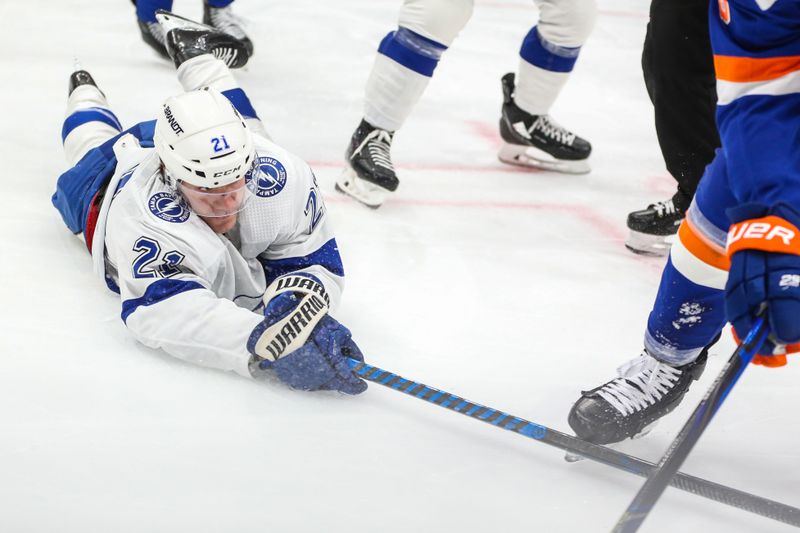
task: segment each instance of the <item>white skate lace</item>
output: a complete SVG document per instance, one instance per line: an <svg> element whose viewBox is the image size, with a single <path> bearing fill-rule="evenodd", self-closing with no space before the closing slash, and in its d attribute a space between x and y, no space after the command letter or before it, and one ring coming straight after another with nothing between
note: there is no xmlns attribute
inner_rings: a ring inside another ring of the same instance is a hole
<svg viewBox="0 0 800 533"><path fill-rule="evenodd" d="M682 374L680 370L658 361L647 353L644 353L618 368L618 373L620 377L611 381L596 392L618 411L627 416L656 403L675 385Z"/></svg>
<svg viewBox="0 0 800 533"><path fill-rule="evenodd" d="M241 40L247 37L243 29L244 23L243 19L233 13L232 9L229 6L221 8L210 8L209 15L210 21L212 26Z"/></svg>
<svg viewBox="0 0 800 533"><path fill-rule="evenodd" d="M238 51L233 48L223 47L225 48L216 48L212 50L212 55L218 59L223 61L230 68L236 61L238 55Z"/></svg>
<svg viewBox="0 0 800 533"><path fill-rule="evenodd" d="M547 115L540 115L528 130L532 133L536 130L540 131L547 137L565 145L570 146L575 142L576 135L565 128L552 119Z"/></svg>
<svg viewBox="0 0 800 533"><path fill-rule="evenodd" d="M666 201L661 201L656 203L651 206L655 209L658 217L662 217L676 213L677 210L671 198Z"/></svg>
<svg viewBox="0 0 800 533"><path fill-rule="evenodd" d="M359 153L366 146L372 161L377 165L385 168L394 171L393 165L390 155L390 151L392 139L391 135L388 131L376 128L368 134L359 146L353 153L354 156Z"/></svg>

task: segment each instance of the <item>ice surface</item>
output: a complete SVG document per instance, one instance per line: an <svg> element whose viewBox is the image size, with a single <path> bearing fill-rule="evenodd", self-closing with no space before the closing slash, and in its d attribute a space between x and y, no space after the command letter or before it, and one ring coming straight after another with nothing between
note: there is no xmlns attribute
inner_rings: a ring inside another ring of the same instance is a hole
<svg viewBox="0 0 800 533"><path fill-rule="evenodd" d="M91 273L90 260L81 243L67 232L49 201L57 175L66 168L59 142L68 79L74 55L95 77L125 124L152 117L163 98L180 90L171 64L158 58L140 39L129 1L2 1L0 159L3 163L0 372L0 532L103 532L332 531L336 532L485 531L608 532L641 484L640 479L588 461L567 465L561 452L373 385L362 397L299 393L184 364L135 344L119 319L119 303ZM648 13L643 0L601 0L598 23L552 115L594 144L593 173L582 177L520 171L497 162L500 75L516 69L519 43L538 15L532 1L477 1L474 17L444 58L426 94L396 139L394 155L402 179L397 195L375 212L332 192L349 137L360 119L363 88L380 38L395 25L400 0L272 0L239 0L235 9L247 20L257 53L239 78L275 139L311 162L326 195L347 270L348 288L336 317L349 326L372 364L566 432L566 413L581 390L610 378L618 365L637 354L663 261L633 256L623 248L626 213L672 194L673 184L662 163L638 61ZM797 449L800 361L781 370L751 369L746 373L684 467L684 471L799 506L800 454ZM790 527L669 489L641 531L778 532ZM626 443L623 450L656 461L733 349L727 335L713 351L707 372L680 409L645 438ZM198 18L201 1L177 0L175 11Z"/></svg>

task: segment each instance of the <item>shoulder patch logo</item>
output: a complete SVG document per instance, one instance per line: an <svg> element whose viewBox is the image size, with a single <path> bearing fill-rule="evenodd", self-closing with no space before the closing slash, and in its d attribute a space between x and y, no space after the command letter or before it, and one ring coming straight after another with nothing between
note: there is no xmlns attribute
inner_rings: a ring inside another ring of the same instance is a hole
<svg viewBox="0 0 800 533"><path fill-rule="evenodd" d="M262 156L257 158L252 170L248 171L246 175L246 182L252 185L251 190L258 196L263 198L272 197L276 195L282 191L286 183L286 178L287 174L285 168L280 161L271 157Z"/></svg>
<svg viewBox="0 0 800 533"><path fill-rule="evenodd" d="M168 222L175 223L181 223L188 220L190 213L189 209L183 199L167 192L158 192L151 196L148 202L148 206L151 212L157 217Z"/></svg>

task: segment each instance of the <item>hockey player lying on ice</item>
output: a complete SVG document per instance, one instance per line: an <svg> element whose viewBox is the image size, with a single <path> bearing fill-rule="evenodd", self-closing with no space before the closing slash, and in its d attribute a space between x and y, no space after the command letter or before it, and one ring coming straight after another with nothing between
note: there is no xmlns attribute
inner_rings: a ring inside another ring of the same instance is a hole
<svg viewBox="0 0 800 533"><path fill-rule="evenodd" d="M226 58L230 67L240 67L248 60L244 45L224 33L192 25L169 14L160 16L165 24L178 24L168 35L168 48L186 93L167 99L155 121L141 123L124 132L89 73L79 70L70 77L67 117L62 134L67 157L74 166L59 178L53 201L70 230L83 235L97 271L102 274L109 288L122 296L122 319L139 342L187 361L258 378L272 373L292 388L307 390L335 390L350 394L362 393L368 385L350 372L344 357L363 359L348 330L327 313L340 300L344 271L313 173L304 161L271 142L244 92L237 85L226 64L210 53Z"/></svg>
<svg viewBox="0 0 800 533"><path fill-rule="evenodd" d="M765 304L772 341L753 362L772 367L785 365L784 345L800 342L800 176L800 0L722 0L711 2L710 27L717 82L717 119L722 145L706 171L672 248L646 329L643 354L620 368L620 376L582 395L571 410L568 421L579 437L599 443L613 443L637 434L678 405L693 380L700 378L710 348L728 321L743 338L749 331L760 308ZM796 351L797 346L785 346L786 352Z"/></svg>

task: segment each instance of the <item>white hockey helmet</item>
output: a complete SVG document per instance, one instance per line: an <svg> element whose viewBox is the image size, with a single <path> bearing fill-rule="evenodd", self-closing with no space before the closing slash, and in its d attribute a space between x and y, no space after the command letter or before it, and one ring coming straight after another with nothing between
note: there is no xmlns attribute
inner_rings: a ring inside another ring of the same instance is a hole
<svg viewBox="0 0 800 533"><path fill-rule="evenodd" d="M224 186L244 177L252 165L255 156L253 138L251 132L243 118L224 95L210 87L167 98L156 121L154 136L155 148L165 168L167 181L174 187L180 182L211 189Z"/></svg>

